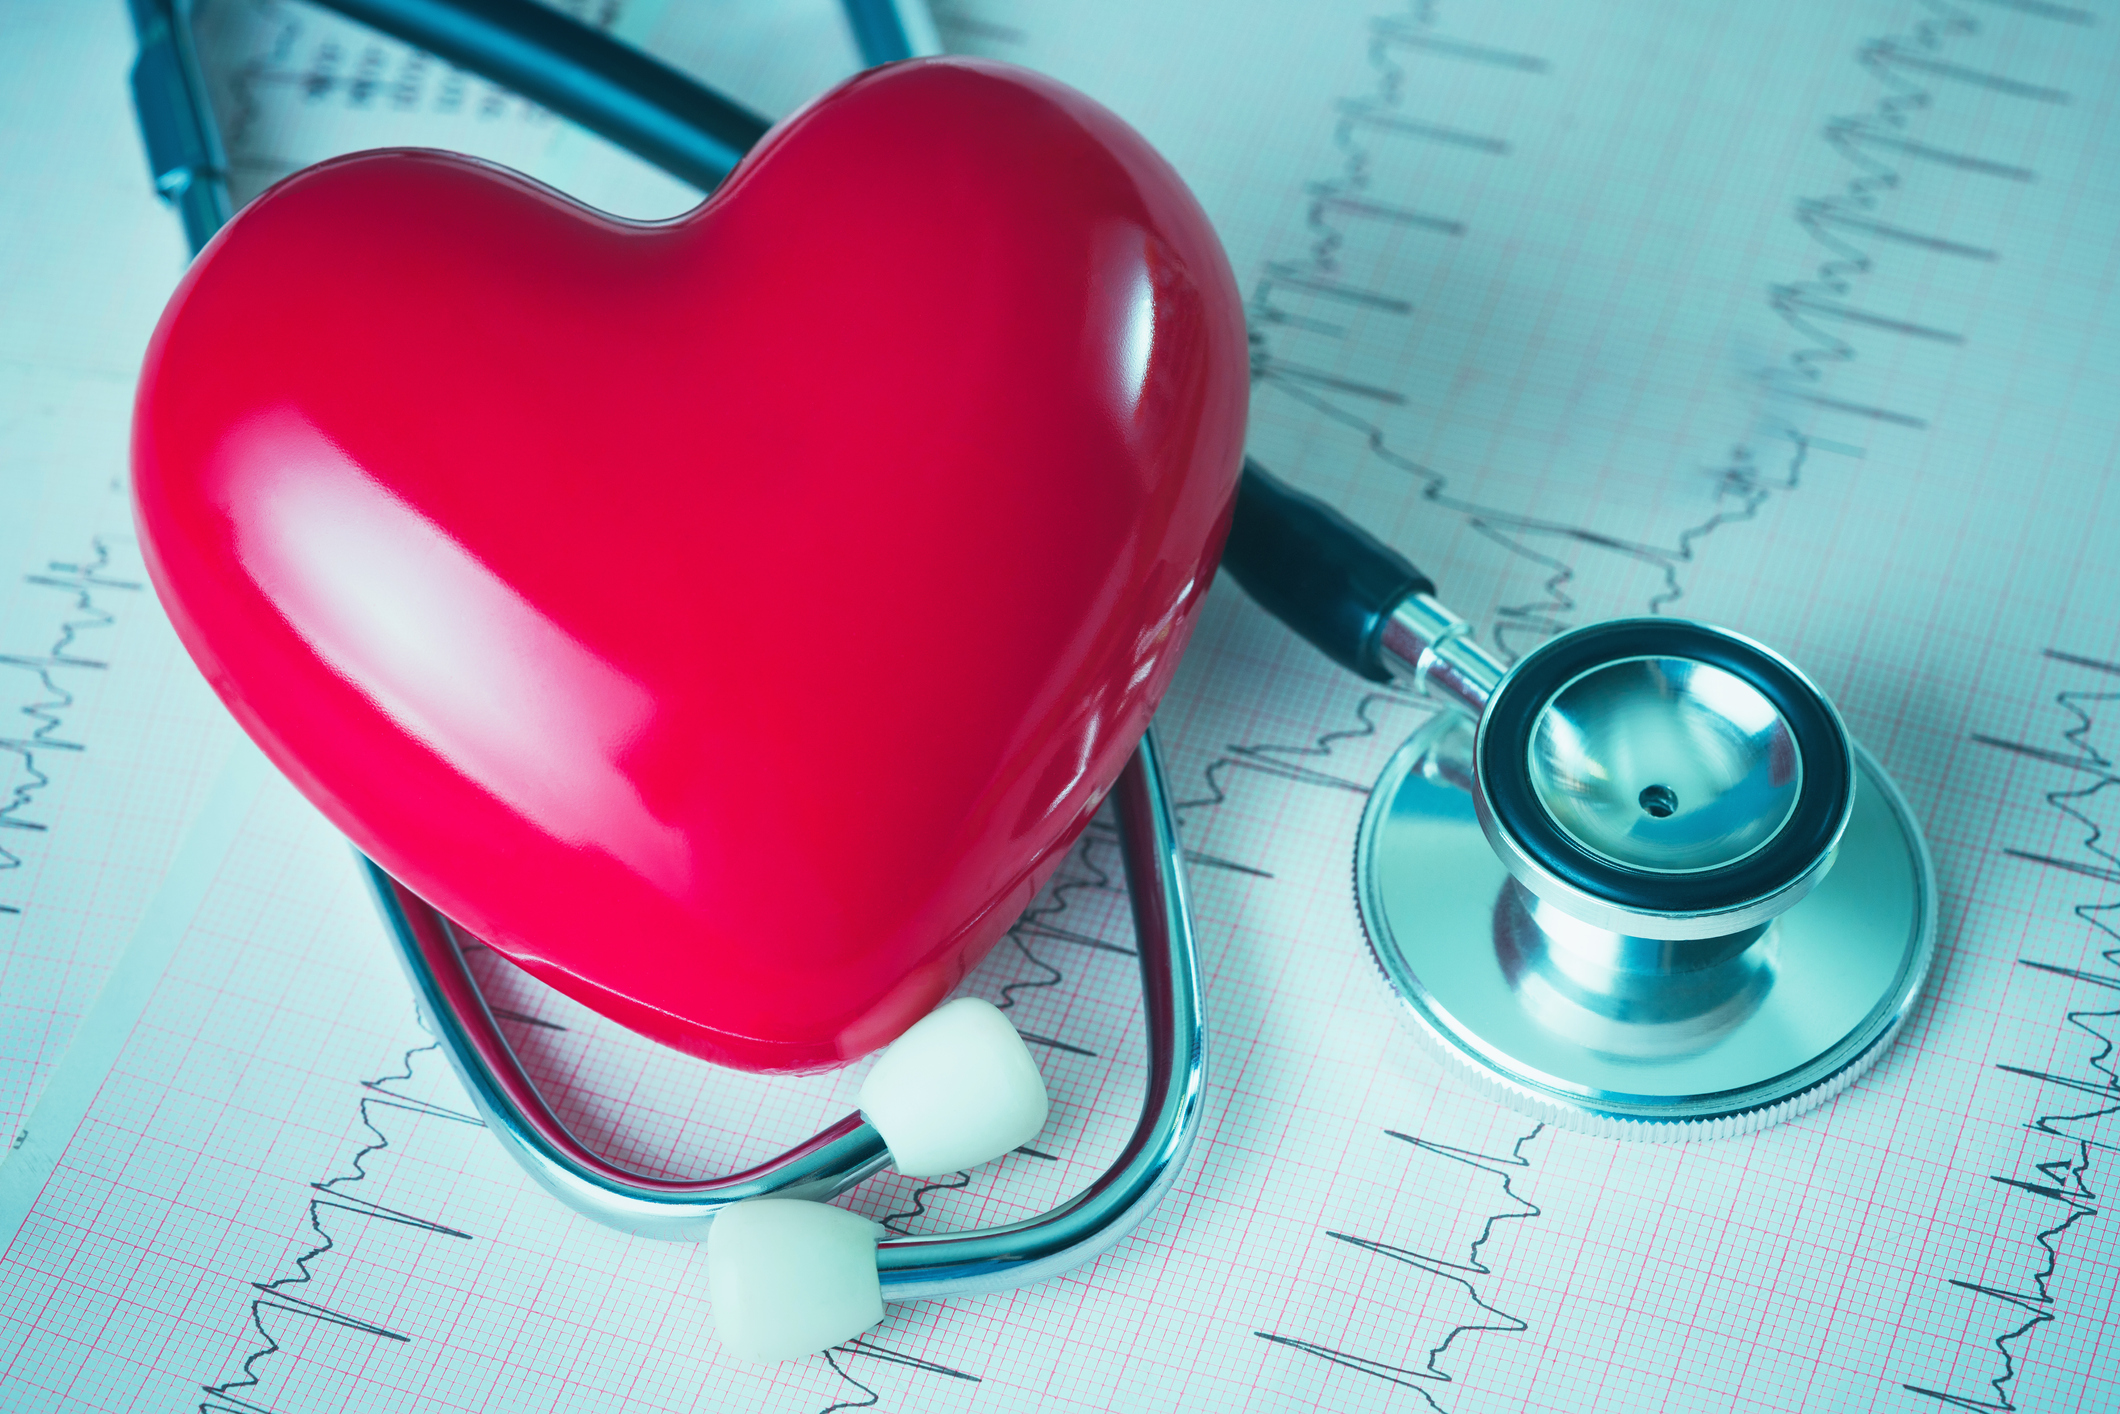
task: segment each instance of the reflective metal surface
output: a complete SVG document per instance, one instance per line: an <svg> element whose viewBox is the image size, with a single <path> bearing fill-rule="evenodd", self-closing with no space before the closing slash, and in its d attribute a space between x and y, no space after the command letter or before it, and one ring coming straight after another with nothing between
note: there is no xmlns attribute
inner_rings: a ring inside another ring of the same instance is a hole
<svg viewBox="0 0 2120 1414"><path fill-rule="evenodd" d="M1473 730L1462 718L1446 713L1414 735L1386 767L1363 816L1356 856L1356 897L1375 960L1436 1051L1506 1103L1566 1127L1633 1138L1696 1139L1746 1132L1801 1112L1836 1094L1878 1057L1896 1030L1925 977L1934 946L1935 884L1927 849L1896 787L1859 746L1855 805L1833 869L1803 899L1771 922L1703 940L1655 939L1605 931L1545 904L1512 879L1481 828L1471 797Z"/></svg>
<svg viewBox="0 0 2120 1414"><path fill-rule="evenodd" d="M1142 1117L1119 1156L1088 1188L1042 1216L991 1229L882 1240L876 1260L885 1300L901 1301L987 1292L1050 1278L1109 1248L1149 1214L1174 1180L1198 1132L1204 1094L1205 1039L1190 908L1174 821L1152 737L1145 735L1112 793L1137 933L1150 1063ZM850 1188L889 1164L889 1154L875 1129L855 1113L775 1159L735 1174L702 1180L665 1180L621 1169L584 1146L552 1112L508 1044L467 967L455 926L376 866L363 861L381 911L413 982L423 1019L440 1043L488 1126L539 1185L573 1209L609 1226L648 1237L700 1240L721 1208L745 1199L768 1196L823 1199Z"/></svg>
<svg viewBox="0 0 2120 1414"><path fill-rule="evenodd" d="M1753 854L1771 840L1793 812L1802 781L1802 763L1789 727L1771 702L1752 685L1722 668L1684 658L1641 657L1612 662L1584 672L1556 692L1537 715L1527 748L1532 788L1555 823L1584 850L1631 869L1671 874L1718 868Z"/></svg>
<svg viewBox="0 0 2120 1414"><path fill-rule="evenodd" d="M1551 1030L1601 1053L1640 1060L1666 1059L1701 1052L1751 1015L1773 986L1778 939L1773 922L1724 937L1684 941L1642 938L1595 929L1535 897L1513 878L1503 886L1493 911L1493 941L1505 978L1527 1012Z"/></svg>
<svg viewBox="0 0 2120 1414"><path fill-rule="evenodd" d="M1200 1126L1204 1103L1205 1033L1188 888L1182 871L1180 846L1152 736L1145 738L1114 793L1141 964L1149 1064L1142 1115L1118 1157L1089 1187L1038 1218L985 1230L891 1238L878 1243L878 1270L886 1302L999 1291L1059 1275L1113 1246L1148 1215L1175 1180Z"/></svg>
<svg viewBox="0 0 2120 1414"><path fill-rule="evenodd" d="M1473 638L1471 624L1428 594L1416 593L1401 601L1386 620L1379 644L1386 662L1402 684L1477 718L1503 678L1507 668Z"/></svg>

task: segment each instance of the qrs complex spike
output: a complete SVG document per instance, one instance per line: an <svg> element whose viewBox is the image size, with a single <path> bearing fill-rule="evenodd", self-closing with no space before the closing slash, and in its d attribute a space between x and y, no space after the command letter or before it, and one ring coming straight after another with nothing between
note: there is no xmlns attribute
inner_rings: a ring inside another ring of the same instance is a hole
<svg viewBox="0 0 2120 1414"><path fill-rule="evenodd" d="M2007 1174L1990 1174L1991 1182L2060 1206L2054 1220L2031 1235L2045 1257L2026 1290L1953 1277L1950 1285L2025 1313L2022 1321L1993 1338L2003 1370L1987 1382L1996 1396L1991 1403L1974 1402L1932 1387L1908 1383L1904 1388L1949 1407L2014 1410L2010 1387L2018 1379L2020 1353L2011 1346L2058 1317L2052 1286L2060 1267L2059 1243L2072 1227L2101 1215L2101 1195L2091 1187L2094 1150L2109 1147L2089 1131L2101 1120L2120 1112L2120 1070L2113 1059L2120 1042L2120 1003L2071 1008L2066 1022L2096 1045L2081 1071L2071 1072L2050 1061L2045 1067L1996 1062L1996 1069L2058 1092L2067 1107L2053 1108L2051 1099L2026 1128L2064 1142L2073 1152L2032 1166L2046 1181L2039 1184ZM2076 722L2060 733L2065 749L1974 733L1979 744L2080 773L2073 785L2043 793L2047 804L2085 829L2080 845L2086 856L2073 859L2004 847L2006 856L2108 883L2120 883L2120 848L2079 805L2099 791L2120 789L2120 767L2091 741L2092 729L2120 715L2120 688L2104 691L2074 687L2056 692L2053 701ZM2116 945L2097 950L2106 970L2068 966L2041 959L2018 958L2023 968L2120 993L2120 897L2075 903L2070 911ZM2049 647L2043 655L2051 661L2120 678L2120 664Z"/></svg>
<svg viewBox="0 0 2120 1414"><path fill-rule="evenodd" d="M1378 168L1389 142L1432 141L1497 158L1527 152L1530 139L1516 133L1472 134L1436 122L1412 66L1465 61L1499 69L1492 82L1537 84L1567 70L1544 59L1442 34L1430 5L1372 25L1373 89L1340 99L1334 141L1343 158L1339 170L1309 183L1308 246L1299 257L1266 260L1250 301L1254 386L1302 406L1361 439L1364 454L1417 484L1423 500L1457 514L1472 531L1544 573L1539 596L1497 609L1491 635L1508 660L1571 623L1577 603L1570 589L1585 552L1602 552L1638 563L1664 581L1651 606L1660 612L1682 598L1698 540L1721 528L1755 519L1774 497L1799 490L1812 452L1839 447L1828 438L1789 428L1772 434L1787 450L1746 432L1721 455L1706 516L1668 536L1623 537L1455 493L1456 474L1401 451L1394 420L1415 403L1406 388L1369 374L1343 352L1361 319L1406 318L1410 347L1422 313L1402 290L1374 287L1354 257L1366 226L1406 239L1478 242L1484 232L1430 189L1415 212L1381 186ZM1857 338L1896 338L1945 347L1965 346L1975 333L1860 304L1857 285L1888 255L1923 251L1987 263L2001 253L1941 231L1918 231L1878 215L1882 198L1934 170L2029 183L2038 173L1990 152L1960 152L1914 134L1916 116L1977 100L2065 106L2068 93L1977 64L1962 53L1982 31L1970 12L1946 8L1860 47L1854 57L1885 89L1868 110L1827 120L1822 138L1856 168L1838 190L1794 202L1793 218L1827 250L1827 258L1801 278L1768 285L1765 302L1797 338L1779 362L1754 375L1770 400L1883 428L1926 432L1931 410L1893 406L1829 386L1828 374L1858 358ZM2087 12L2051 5L2024 13L2066 23L2088 23Z"/></svg>
<svg viewBox="0 0 2120 1414"><path fill-rule="evenodd" d="M91 541L90 554L77 561L49 561L42 571L24 575L25 583L71 595L74 602L61 621L49 650L39 655L0 654L0 666L30 673L44 696L23 703L18 710L35 725L23 733L0 736L0 754L17 757L21 775L0 805L0 829L36 835L47 833L48 822L29 817L26 813L52 785L52 777L40 763L40 754L54 752L77 754L86 751L86 743L61 737L77 694L53 675L76 670L102 671L109 665L103 660L79 652L82 635L109 629L117 617L98 595L102 590L140 592L141 583L105 574L111 564L111 542L98 536ZM24 867L24 857L0 843L0 881ZM25 907L0 893L0 916L21 916Z"/></svg>

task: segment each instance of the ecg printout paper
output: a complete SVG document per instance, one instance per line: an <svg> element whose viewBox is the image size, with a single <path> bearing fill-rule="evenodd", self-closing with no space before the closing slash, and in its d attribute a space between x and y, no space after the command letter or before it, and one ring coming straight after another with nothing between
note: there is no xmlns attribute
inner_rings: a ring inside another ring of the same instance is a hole
<svg viewBox="0 0 2120 1414"><path fill-rule="evenodd" d="M132 387L140 350L183 263L183 243L161 210L137 211L140 144L125 124L85 120L109 105L103 90L81 91L77 43L54 39L64 23L11 11L0 23L0 87L7 95L4 164L10 201L0 220L0 765L0 1131L10 1143L161 880L188 820L237 732L187 660L154 599L134 546L124 482Z"/></svg>
<svg viewBox="0 0 2120 1414"><path fill-rule="evenodd" d="M1201 1148L1161 1212L1109 1257L1052 1284L975 1301L894 1309L883 1327L831 1356L757 1372L718 1359L696 1249L620 1239L558 1209L500 1154L417 1029L340 841L246 754L222 773L91 1032L112 1042L109 1065L67 1068L30 1127L48 1168L0 1167L24 1217L0 1266L4 1401L95 1408L777 1408L2102 1409L2118 1402L2111 1323L2120 1256L2102 1201L2120 1106L2112 1049L2120 917L2120 625L2115 540L2120 14L2035 0L1765 7L1313 4L1222 10L966 5L939 14L949 44L1039 65L1108 101L1175 160L1215 216L1252 303L1255 455L1394 540L1509 654L1562 626L1626 612L1681 611L1757 634L1812 672L1912 798L1937 854L1945 917L1931 994L1882 1065L1827 1108L1744 1141L1632 1147L1545 1129L1470 1094L1424 1056L1365 960L1347 880L1366 785L1427 709L1345 679L1224 585L1158 722L1184 808L1213 1030L1211 1106ZM1096 837L968 988L1005 1004L1041 1047L1056 1119L1028 1152L943 1184L872 1183L848 1201L903 1230L1000 1221L1040 1210L1087 1178L1131 1121L1140 1075L1126 926L1107 841ZM766 1152L843 1110L859 1073L786 1084L714 1075L638 1046L488 958L486 975L532 1065L592 1141L639 1166L689 1173ZM624 165L545 147L555 178L642 215L670 196ZM366 51L325 75L317 103L350 102L352 79ZM297 31L279 57L290 75L317 69ZM347 106L333 135L357 146L364 112ZM259 129L300 134L299 107Z"/></svg>

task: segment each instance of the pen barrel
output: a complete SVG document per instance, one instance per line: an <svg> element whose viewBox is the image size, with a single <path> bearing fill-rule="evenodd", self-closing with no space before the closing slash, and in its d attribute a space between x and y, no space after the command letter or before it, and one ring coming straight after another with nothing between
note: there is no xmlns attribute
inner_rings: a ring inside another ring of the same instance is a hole
<svg viewBox="0 0 2120 1414"><path fill-rule="evenodd" d="M1243 469L1234 521L1222 557L1222 566L1255 601L1335 661L1371 681L1386 683L1397 678L1383 649L1384 629L1395 609L1413 595L1433 595L1434 584L1402 556L1325 503L1291 487L1248 457Z"/></svg>

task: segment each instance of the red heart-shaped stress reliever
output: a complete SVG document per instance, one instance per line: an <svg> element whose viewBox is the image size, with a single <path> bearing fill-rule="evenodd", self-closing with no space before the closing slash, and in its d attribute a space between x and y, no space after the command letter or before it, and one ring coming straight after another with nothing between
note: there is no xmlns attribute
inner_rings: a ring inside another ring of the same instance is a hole
<svg viewBox="0 0 2120 1414"><path fill-rule="evenodd" d="M134 457L138 517L153 578L190 652L252 737L354 842L413 890L541 978L642 1034L747 1070L819 1068L869 1052L926 1013L1012 924L1105 795L1167 686L1211 578L1233 501L1249 387L1241 298L1211 225L1173 170L1117 117L1063 85L1008 66L952 59L909 62L858 76L782 124L694 214L653 226L612 220L504 171L440 153L391 152L340 159L289 178L239 214L190 269L151 343L137 400Z"/></svg>

